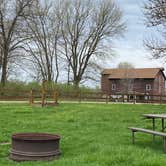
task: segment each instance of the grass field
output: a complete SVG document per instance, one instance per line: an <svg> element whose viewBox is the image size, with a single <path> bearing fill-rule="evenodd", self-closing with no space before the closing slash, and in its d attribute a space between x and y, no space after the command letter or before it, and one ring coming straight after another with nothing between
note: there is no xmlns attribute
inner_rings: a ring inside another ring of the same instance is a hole
<svg viewBox="0 0 166 166"><path fill-rule="evenodd" d="M19 163L8 160L10 145L0 145L0 165L5 166L73 166L151 166L166 165L166 154L163 154L163 145L161 137L156 137L156 141L152 143L152 136L139 133L136 134L136 145L131 145L131 134L127 127L132 126L151 128L151 121L142 118L140 114L147 113L166 113L166 105L131 105L123 104L125 105L111 104L108 105L104 104L76 104L72 103L61 104L57 107L49 107L45 108L35 107L31 107L27 105L19 104L0 104L0 142L6 142L10 141L11 134L17 132L41 132L56 133L62 135L61 146L62 155L58 161L40 162L23 162ZM159 130L161 124L159 120L157 123Z"/></svg>

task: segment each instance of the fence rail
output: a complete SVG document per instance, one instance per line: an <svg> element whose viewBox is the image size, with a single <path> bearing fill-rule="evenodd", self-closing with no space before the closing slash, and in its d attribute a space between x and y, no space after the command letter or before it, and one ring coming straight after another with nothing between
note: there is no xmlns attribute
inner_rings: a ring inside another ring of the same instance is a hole
<svg viewBox="0 0 166 166"><path fill-rule="evenodd" d="M105 102L105 103L114 102L121 102L140 103L155 103L166 104L166 95L157 95L137 94L107 94L100 92L63 92L59 91L58 94L58 99L61 101L65 100L66 101L76 101L81 102L86 101ZM41 100L42 96L42 92L38 90L33 90L33 94L32 94L32 91L28 91L12 90L0 90L0 101L15 101L21 100L19 101L26 100L28 101L31 95L32 96L33 95L33 98L35 100ZM55 91L46 91L46 97L48 100L52 100L54 99Z"/></svg>

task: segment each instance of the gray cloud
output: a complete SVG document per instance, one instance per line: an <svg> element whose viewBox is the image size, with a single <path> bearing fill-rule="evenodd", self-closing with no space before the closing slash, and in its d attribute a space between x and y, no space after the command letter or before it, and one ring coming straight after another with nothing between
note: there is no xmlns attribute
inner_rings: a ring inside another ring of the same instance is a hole
<svg viewBox="0 0 166 166"><path fill-rule="evenodd" d="M143 41L146 37L148 33L150 34L151 31L145 27L144 22L144 18L142 12L142 7L145 0L138 0L140 1L134 0L116 0L116 1L122 10L124 14L124 20L126 21L127 25L127 31L123 38L115 41L115 45L116 57L112 60L105 66L110 67L116 67L117 64L122 61L127 61L132 63L137 67L159 67L163 66L163 62L162 64L161 61L157 60L152 60L151 57L150 53L145 49L143 45Z"/></svg>

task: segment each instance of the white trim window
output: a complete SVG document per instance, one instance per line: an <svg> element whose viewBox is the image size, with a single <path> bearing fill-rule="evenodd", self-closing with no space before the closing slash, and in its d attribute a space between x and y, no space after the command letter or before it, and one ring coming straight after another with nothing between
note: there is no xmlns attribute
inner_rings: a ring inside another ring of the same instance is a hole
<svg viewBox="0 0 166 166"><path fill-rule="evenodd" d="M112 90L116 90L116 84L112 84Z"/></svg>
<svg viewBox="0 0 166 166"><path fill-rule="evenodd" d="M146 84L146 91L152 90L152 88L151 84Z"/></svg>

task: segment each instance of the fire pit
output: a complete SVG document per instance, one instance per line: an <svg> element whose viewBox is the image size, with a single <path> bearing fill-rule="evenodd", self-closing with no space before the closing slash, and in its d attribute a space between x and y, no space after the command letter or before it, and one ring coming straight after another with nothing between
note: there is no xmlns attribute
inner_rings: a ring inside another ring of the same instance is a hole
<svg viewBox="0 0 166 166"><path fill-rule="evenodd" d="M19 133L17 134L13 134L12 137L12 148L10 152L10 159L17 161L23 161L42 160L50 160L59 158L60 152L59 146L60 136L52 134L40 133Z"/></svg>

